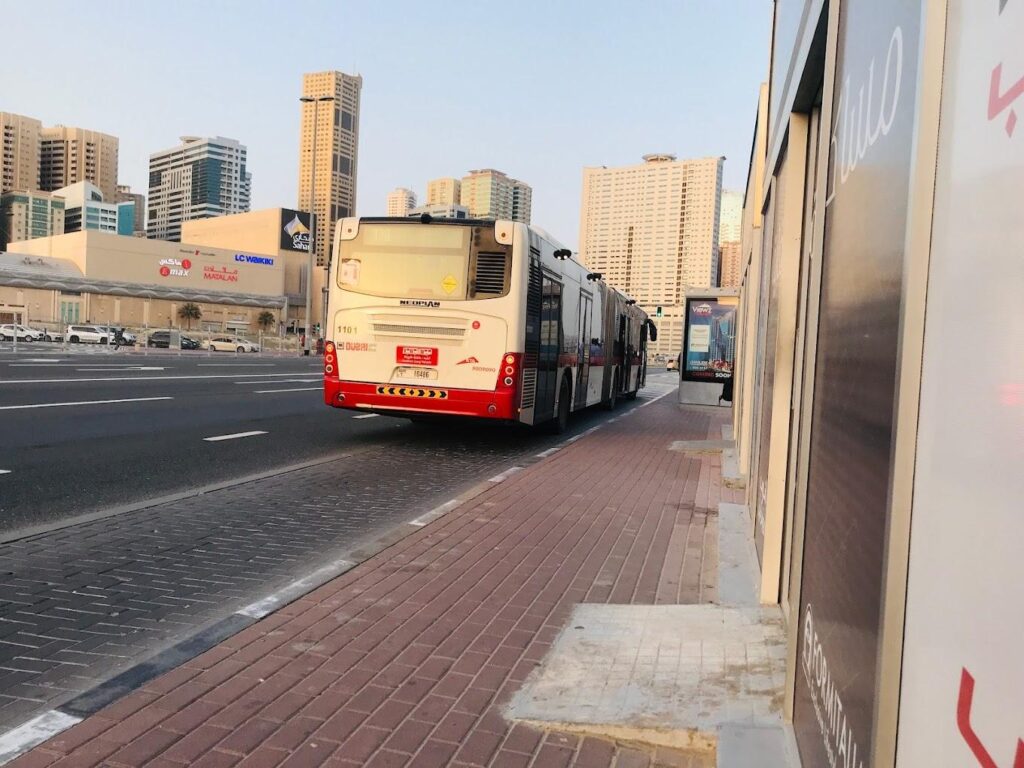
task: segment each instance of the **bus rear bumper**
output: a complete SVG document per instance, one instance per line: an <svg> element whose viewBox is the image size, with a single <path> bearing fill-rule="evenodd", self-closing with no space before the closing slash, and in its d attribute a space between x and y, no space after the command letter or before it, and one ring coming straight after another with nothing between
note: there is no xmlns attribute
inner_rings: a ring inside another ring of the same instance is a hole
<svg viewBox="0 0 1024 768"><path fill-rule="evenodd" d="M439 415L512 421L519 421L519 414L513 393L492 391L377 384L326 379L324 383L324 400L326 405L338 408L374 412L398 416Z"/></svg>

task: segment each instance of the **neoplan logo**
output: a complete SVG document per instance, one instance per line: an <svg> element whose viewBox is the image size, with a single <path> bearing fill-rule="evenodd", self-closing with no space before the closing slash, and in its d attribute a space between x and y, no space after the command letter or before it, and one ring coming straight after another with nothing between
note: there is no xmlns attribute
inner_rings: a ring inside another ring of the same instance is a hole
<svg viewBox="0 0 1024 768"><path fill-rule="evenodd" d="M479 363L478 359L472 356L469 357L458 362L457 365L470 364L475 364Z"/></svg>
<svg viewBox="0 0 1024 768"><path fill-rule="evenodd" d="M412 300L404 299L399 302L400 306L410 306L419 307L436 308L440 307L440 301L424 300Z"/></svg>

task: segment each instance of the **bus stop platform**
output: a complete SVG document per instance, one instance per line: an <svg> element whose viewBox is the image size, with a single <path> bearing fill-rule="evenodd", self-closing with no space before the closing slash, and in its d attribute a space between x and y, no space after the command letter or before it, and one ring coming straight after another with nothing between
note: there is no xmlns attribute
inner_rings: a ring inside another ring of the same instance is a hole
<svg viewBox="0 0 1024 768"><path fill-rule="evenodd" d="M721 542L744 541L741 521L719 539L719 505L733 509L743 493L722 484L720 441L731 412L723 408L683 405L664 387L625 405L597 428L544 453L542 461L503 473L474 497L408 524L408 533L375 555L68 728L7 764L15 768L104 765L119 768L306 766L715 766L718 733L748 726L747 736L777 720L784 660L779 617L736 589L737 553L720 550ZM720 600L720 560L729 568L724 591L741 595L732 606Z"/></svg>

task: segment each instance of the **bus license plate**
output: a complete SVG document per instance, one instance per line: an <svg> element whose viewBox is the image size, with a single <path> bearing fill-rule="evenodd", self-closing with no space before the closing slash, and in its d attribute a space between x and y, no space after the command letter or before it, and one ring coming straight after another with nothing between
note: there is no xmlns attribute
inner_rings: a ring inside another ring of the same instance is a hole
<svg viewBox="0 0 1024 768"><path fill-rule="evenodd" d="M425 380L436 380L438 375L437 371L433 369L423 368L401 367L396 369L396 376L402 378L407 378Z"/></svg>

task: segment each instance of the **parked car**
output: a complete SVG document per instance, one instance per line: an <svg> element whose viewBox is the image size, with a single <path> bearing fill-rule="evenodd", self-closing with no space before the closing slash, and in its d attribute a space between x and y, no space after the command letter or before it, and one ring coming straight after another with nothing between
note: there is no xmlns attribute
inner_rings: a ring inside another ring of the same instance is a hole
<svg viewBox="0 0 1024 768"><path fill-rule="evenodd" d="M111 341L111 336L110 332L104 330L99 327L90 325L68 325L65 334L66 339L72 343L90 343L107 344Z"/></svg>
<svg viewBox="0 0 1024 768"><path fill-rule="evenodd" d="M111 343L119 345L132 346L136 343L136 336L122 327L106 326L95 326L99 331L107 335Z"/></svg>
<svg viewBox="0 0 1024 768"><path fill-rule="evenodd" d="M208 349L212 351L259 352L259 346L252 342L235 337L220 336L212 338L208 343Z"/></svg>
<svg viewBox="0 0 1024 768"><path fill-rule="evenodd" d="M679 357L668 360L666 365L666 369L670 371L678 371L680 364Z"/></svg>
<svg viewBox="0 0 1024 768"><path fill-rule="evenodd" d="M19 324L6 324L0 326L0 340L7 341L14 341L15 335L19 341L35 342L33 341L43 340L45 334L41 331Z"/></svg>
<svg viewBox="0 0 1024 768"><path fill-rule="evenodd" d="M170 331L166 330L158 330L150 333L146 342L148 347L163 348L169 348L170 344ZM199 341L183 334L180 337L180 349L193 350L200 349L201 345Z"/></svg>

